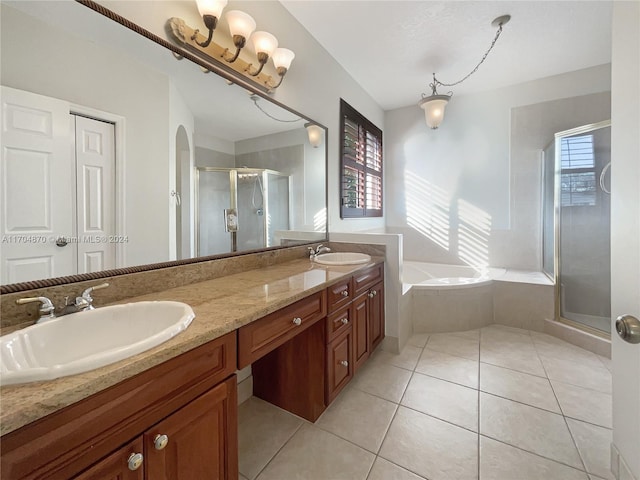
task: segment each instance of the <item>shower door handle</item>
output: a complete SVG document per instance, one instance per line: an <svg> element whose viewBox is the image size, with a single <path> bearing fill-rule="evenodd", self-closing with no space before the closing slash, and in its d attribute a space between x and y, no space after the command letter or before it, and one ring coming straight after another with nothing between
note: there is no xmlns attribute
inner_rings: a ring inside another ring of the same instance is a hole
<svg viewBox="0 0 640 480"><path fill-rule="evenodd" d="M617 318L615 325L617 332L622 339L631 344L640 344L640 321L631 315L622 315Z"/></svg>

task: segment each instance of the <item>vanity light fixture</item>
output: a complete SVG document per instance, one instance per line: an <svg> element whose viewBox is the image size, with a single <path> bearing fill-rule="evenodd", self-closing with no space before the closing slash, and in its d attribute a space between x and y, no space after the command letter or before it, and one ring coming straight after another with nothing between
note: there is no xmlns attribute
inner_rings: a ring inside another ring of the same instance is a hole
<svg viewBox="0 0 640 480"><path fill-rule="evenodd" d="M198 29L190 28L181 18L173 18L169 20L170 30L175 38L183 45L198 55L212 65L211 70L242 77L243 82L247 80L267 93L271 93L280 86L291 65L295 55L291 50L284 48L278 48L278 41L275 36L270 33L263 31L253 32L256 28L256 22L251 16L244 12L237 10L232 10L226 13L225 17L228 25L235 51L225 48L213 41L213 33L217 26L228 0L196 0L198 8L209 34L205 39ZM240 55L250 38L254 47L256 60L247 62ZM277 75L276 79L263 71L271 57ZM232 43L227 40L222 43Z"/></svg>
<svg viewBox="0 0 640 480"><path fill-rule="evenodd" d="M196 41L201 47L206 47L211 43L214 31L221 15L222 11L229 1L225 0L196 0L198 10L203 19L204 23L208 30L208 38L203 42L198 42L197 37L200 30L195 30L192 36L192 40Z"/></svg>
<svg viewBox="0 0 640 480"><path fill-rule="evenodd" d="M493 20L491 25L498 30L489 48L480 61L471 72L460 80L451 84L444 83L438 80L433 72L433 82L429 84L432 90L431 95L427 96L423 93L422 98L418 105L424 110L427 126L432 129L437 129L443 121L445 109L453 94L451 91L446 94L438 94L437 90L437 86L450 87L460 84L477 71L480 66L485 60L495 45L502 31L503 26L510 20L510 15L503 15Z"/></svg>
<svg viewBox="0 0 640 480"><path fill-rule="evenodd" d="M304 125L307 130L309 142L313 148L317 148L321 145L322 141L323 129L317 125L309 122Z"/></svg>

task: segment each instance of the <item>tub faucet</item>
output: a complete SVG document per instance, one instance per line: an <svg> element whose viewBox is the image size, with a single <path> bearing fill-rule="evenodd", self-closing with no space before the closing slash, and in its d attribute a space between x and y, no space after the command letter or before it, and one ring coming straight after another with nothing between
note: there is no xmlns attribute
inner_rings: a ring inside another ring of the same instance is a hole
<svg viewBox="0 0 640 480"><path fill-rule="evenodd" d="M313 247L308 247L309 255L310 260L314 260L316 256L321 254L324 253L330 252L332 250L330 248L325 246L321 244L319 244L314 251Z"/></svg>

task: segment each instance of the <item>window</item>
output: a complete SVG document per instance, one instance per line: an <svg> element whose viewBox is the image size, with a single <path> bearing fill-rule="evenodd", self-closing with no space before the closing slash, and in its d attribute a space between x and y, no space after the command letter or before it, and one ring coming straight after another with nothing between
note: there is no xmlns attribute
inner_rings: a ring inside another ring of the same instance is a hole
<svg viewBox="0 0 640 480"><path fill-rule="evenodd" d="M340 131L341 183L341 218L368 217L382 217L382 198L383 194L382 175L382 131L341 99L340 109L341 121Z"/></svg>
<svg viewBox="0 0 640 480"><path fill-rule="evenodd" d="M593 135L585 135L565 138L561 139L561 206L592 206L596 204L596 180Z"/></svg>

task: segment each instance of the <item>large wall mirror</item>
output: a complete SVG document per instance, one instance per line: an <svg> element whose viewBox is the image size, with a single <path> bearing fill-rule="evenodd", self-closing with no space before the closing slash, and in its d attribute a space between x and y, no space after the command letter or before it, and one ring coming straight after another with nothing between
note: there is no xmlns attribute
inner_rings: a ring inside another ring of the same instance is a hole
<svg viewBox="0 0 640 480"><path fill-rule="evenodd" d="M319 146L311 146L305 125L314 121L230 82L185 59L180 60L167 49L74 1L1 1L2 166L1 199L2 263L0 281L2 285L176 260L284 246L326 239L326 134Z"/></svg>

